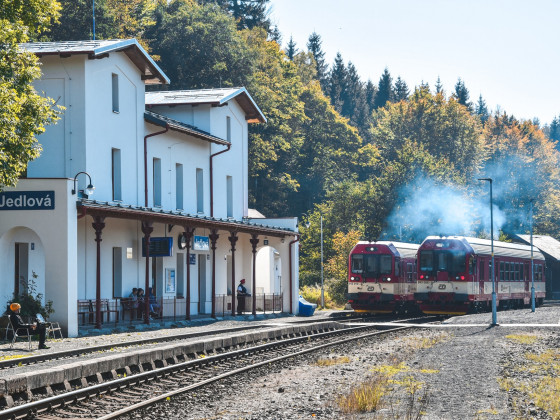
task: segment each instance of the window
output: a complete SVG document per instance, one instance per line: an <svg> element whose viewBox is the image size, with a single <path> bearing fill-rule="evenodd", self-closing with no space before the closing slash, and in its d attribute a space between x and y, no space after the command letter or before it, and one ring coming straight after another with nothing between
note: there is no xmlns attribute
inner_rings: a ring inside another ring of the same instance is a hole
<svg viewBox="0 0 560 420"><path fill-rule="evenodd" d="M392 271L392 264L393 260L391 255L381 255L380 258L380 272L383 274L390 274Z"/></svg>
<svg viewBox="0 0 560 420"><path fill-rule="evenodd" d="M499 277L500 281L504 281L505 279L505 267L504 262L500 262L499 265L499 270L500 272Z"/></svg>
<svg viewBox="0 0 560 420"><path fill-rule="evenodd" d="M112 150L112 197L113 201L122 201L121 171L121 150L114 148Z"/></svg>
<svg viewBox="0 0 560 420"><path fill-rule="evenodd" d="M395 258L395 276L399 276L400 274L400 258Z"/></svg>
<svg viewBox="0 0 560 420"><path fill-rule="evenodd" d="M414 280L414 278L415 264L409 263L407 263L407 279L409 282L413 282Z"/></svg>
<svg viewBox="0 0 560 420"><path fill-rule="evenodd" d="M113 247L113 298L122 297L122 247Z"/></svg>
<svg viewBox="0 0 560 420"><path fill-rule="evenodd" d="M475 274L476 268L476 258L472 254L469 258L469 274Z"/></svg>
<svg viewBox="0 0 560 420"><path fill-rule="evenodd" d="M227 141L231 143L231 119L228 115L226 118L226 137Z"/></svg>
<svg viewBox="0 0 560 420"><path fill-rule="evenodd" d="M232 188L233 190L232 177L227 175L226 179L227 197L227 217L229 218L233 217L233 193Z"/></svg>
<svg viewBox="0 0 560 420"><path fill-rule="evenodd" d="M112 73L112 110L115 114L119 112L119 92L118 79L118 75L114 73Z"/></svg>
<svg viewBox="0 0 560 420"><path fill-rule="evenodd" d="M484 260L481 260L479 263L479 281L484 281L485 279L484 271L485 267Z"/></svg>
<svg viewBox="0 0 560 420"><path fill-rule="evenodd" d="M203 173L203 169L197 167L196 172L196 192L197 208L197 212L199 213L203 213L204 211L204 194Z"/></svg>
<svg viewBox="0 0 560 420"><path fill-rule="evenodd" d="M181 210L183 209L183 165L178 163L176 165L176 209Z"/></svg>
<svg viewBox="0 0 560 420"><path fill-rule="evenodd" d="M162 188L161 181L162 183L161 170L161 159L157 158L153 158L153 205L156 207L161 207L162 203Z"/></svg>
<svg viewBox="0 0 560 420"><path fill-rule="evenodd" d="M355 255L352 255L351 260L351 272L355 274L362 274L363 272L363 255L359 254Z"/></svg>

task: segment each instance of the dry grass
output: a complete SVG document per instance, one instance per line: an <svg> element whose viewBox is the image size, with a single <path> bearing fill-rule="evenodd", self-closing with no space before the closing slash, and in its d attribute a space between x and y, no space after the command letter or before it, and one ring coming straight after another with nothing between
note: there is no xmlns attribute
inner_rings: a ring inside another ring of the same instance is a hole
<svg viewBox="0 0 560 420"><path fill-rule="evenodd" d="M0 356L0 361L11 360L23 358L28 357L28 355L7 355L5 356Z"/></svg>
<svg viewBox="0 0 560 420"><path fill-rule="evenodd" d="M512 335L514 334L510 335L505 336L507 339L515 341L521 344L530 345L534 344L539 338L537 335L529 334L520 334Z"/></svg>
<svg viewBox="0 0 560 420"><path fill-rule="evenodd" d="M322 367L334 366L335 365L348 363L350 362L350 358L346 356L341 356L343 357L329 358L321 358L316 361L316 365Z"/></svg>
<svg viewBox="0 0 560 420"><path fill-rule="evenodd" d="M528 404L524 401L530 401L543 410L553 419L560 419L560 377L560 349L549 349L539 352L531 352L525 353L524 362L508 368L522 373L521 379L517 379L518 375L509 378L507 371L498 381L501 388L511 393L514 405L518 413L518 418L524 418ZM540 337L532 335L508 336L506 337L525 345L529 345L537 341Z"/></svg>
<svg viewBox="0 0 560 420"><path fill-rule="evenodd" d="M428 349L441 342L448 341L451 337L450 333L442 332L434 337L429 338L423 337L410 337L406 339L406 343L409 348L413 350Z"/></svg>

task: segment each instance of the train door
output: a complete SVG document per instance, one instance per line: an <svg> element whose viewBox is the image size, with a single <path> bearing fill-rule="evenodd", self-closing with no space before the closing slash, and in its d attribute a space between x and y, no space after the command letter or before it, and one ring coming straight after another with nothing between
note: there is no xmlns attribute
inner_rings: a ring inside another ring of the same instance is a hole
<svg viewBox="0 0 560 420"><path fill-rule="evenodd" d="M484 285L486 277L486 260L482 258L479 258L478 262L479 266L478 274L479 284L479 293L480 295L484 295Z"/></svg>

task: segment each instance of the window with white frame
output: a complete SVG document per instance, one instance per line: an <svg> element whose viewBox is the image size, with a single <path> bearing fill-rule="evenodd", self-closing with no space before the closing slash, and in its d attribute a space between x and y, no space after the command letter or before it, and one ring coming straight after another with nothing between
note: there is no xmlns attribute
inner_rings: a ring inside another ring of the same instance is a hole
<svg viewBox="0 0 560 420"><path fill-rule="evenodd" d="M121 169L121 150L116 148L112 148L112 197L113 201L122 201L122 192Z"/></svg>
<svg viewBox="0 0 560 420"><path fill-rule="evenodd" d="M197 212L200 213L204 213L204 186L203 169L197 167L196 172L196 192L197 208Z"/></svg>
<svg viewBox="0 0 560 420"><path fill-rule="evenodd" d="M112 73L112 110L115 114L119 112L119 89L118 74Z"/></svg>
<svg viewBox="0 0 560 420"><path fill-rule="evenodd" d="M162 184L161 163L161 159L157 158L153 158L153 205L157 207L161 207L162 203Z"/></svg>
<svg viewBox="0 0 560 420"><path fill-rule="evenodd" d="M227 116L226 119L226 137L227 141L231 143L231 120L230 116Z"/></svg>
<svg viewBox="0 0 560 420"><path fill-rule="evenodd" d="M176 163L176 209L179 210L183 210L183 165L178 163Z"/></svg>

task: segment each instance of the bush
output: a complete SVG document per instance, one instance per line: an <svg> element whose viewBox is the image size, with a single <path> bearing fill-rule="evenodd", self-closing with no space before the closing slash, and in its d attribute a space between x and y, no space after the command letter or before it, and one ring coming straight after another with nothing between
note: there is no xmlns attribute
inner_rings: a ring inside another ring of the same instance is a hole
<svg viewBox="0 0 560 420"><path fill-rule="evenodd" d="M32 277L29 281L21 280L19 296L14 293L11 302L18 302L21 306L21 311L19 315L34 318L38 312L46 319L48 319L50 315L54 313L53 304L52 300L47 301L43 307L42 303L43 299L43 294L37 292L36 280L38 276L33 270ZM9 303L4 315L11 313Z"/></svg>
<svg viewBox="0 0 560 420"><path fill-rule="evenodd" d="M321 306L321 289L320 285L316 284L312 286L304 286L300 288L300 295L306 300L311 303L316 303L319 309ZM333 301L326 287L325 288L324 293L324 297L325 309L337 309L336 305Z"/></svg>

